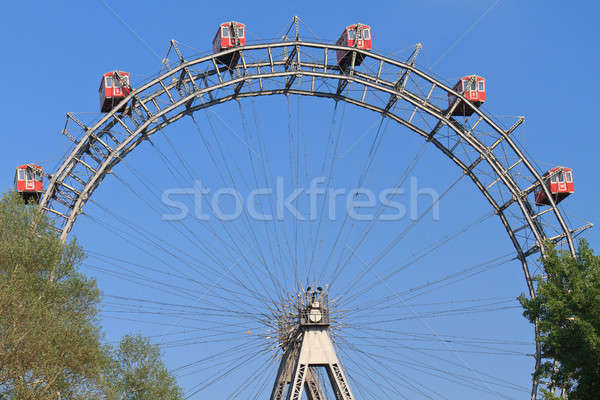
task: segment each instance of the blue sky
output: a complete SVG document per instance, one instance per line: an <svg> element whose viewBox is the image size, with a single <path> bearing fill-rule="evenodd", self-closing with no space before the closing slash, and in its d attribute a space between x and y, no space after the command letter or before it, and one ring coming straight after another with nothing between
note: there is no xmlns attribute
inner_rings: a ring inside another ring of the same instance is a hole
<svg viewBox="0 0 600 400"><path fill-rule="evenodd" d="M519 139L533 156L548 165L567 164L575 169L577 192L569 202L569 211L584 220L597 221L598 209L591 205L595 200L596 186L593 182L595 138L593 127L583 123L596 104L592 97L599 83L592 78L597 55L593 50L598 31L589 17L595 10L593 3L567 8L562 2L548 1L541 7L515 1L502 1L475 26L435 67L435 73L449 79L460 75L465 71L480 72L486 76L492 97L486 105L498 115L526 115L526 130ZM98 1L8 5L10 17L1 26L6 62L2 64L4 88L9 95L4 102L5 132L2 136L3 168L10 172L16 164L29 160L42 161L59 158L62 139L59 134L67 111L91 111L96 109L97 78L102 72L117 67L140 70L140 74L150 75L158 69L156 57ZM250 4L241 2L216 3L207 8L193 2L182 2L176 7L165 11L164 3L149 1L143 3L109 4L154 51L162 56L172 38L202 50L208 50L216 22L225 19L238 19L247 22L250 38L272 38L286 27L292 15L299 15L321 38L335 38L346 21L368 21L373 27L376 48L387 54L402 50L418 42L423 43L425 58L420 60L425 65L433 65L493 3L480 1L400 3L383 1L367 8L361 3L346 2L343 7L319 2L304 2L300 5L264 2ZM3 187L12 187L12 173L4 174ZM597 235L593 232L588 235L593 245Z"/></svg>
<svg viewBox="0 0 600 400"><path fill-rule="evenodd" d="M4 132L1 137L0 182L3 191L11 188L15 166L28 162L39 162L51 173L69 145L61 134L67 112L75 112L91 121L99 117L97 91L100 75L115 68L131 72L133 83L156 74L170 39L184 43L190 53L208 51L218 23L229 20L243 21L247 26L249 41L273 40L285 29L295 14L321 39L335 40L345 25L359 21L372 25L374 51L404 59L417 41L424 45L417 63L449 81L473 72L487 77L487 111L509 126L519 114L527 118L515 137L542 171L557 164L574 168L576 192L562 204L572 225L598 221L600 212L596 204L600 191L595 181L599 140L596 135L594 94L600 89L595 74L598 63L597 43L598 29L591 17L599 11L593 2L573 8L555 0L538 4L516 1L339 2L335 3L305 1L300 4L273 2L213 2L208 7L199 2L121 2L105 2L14 3L4 7L8 16L0 27L5 61L2 65ZM417 270L389 283L394 287L380 288L385 293L422 282L421 272L428 266L456 261L465 267L512 251L499 221L492 219L474 228L462 240L425 260ZM486 337L494 333L511 340L529 341L527 324L515 309L506 311L437 320L396 325L392 328L452 335ZM252 108L257 106L264 134L274 148L285 149L285 143L272 134L278 129L287 129L291 120L299 130L328 133L333 105L291 100L294 116L288 120L284 98L271 98L243 105L246 115L253 115ZM485 213L486 205L470 184L463 184L441 204L441 221L427 220L417 228L402 250L409 254L423 247L427 240L450 233ZM524 288L518 264L513 263L432 295L422 302L429 304L450 298L456 301L491 296L514 299ZM115 180L108 179L93 199L157 233L172 243L181 240ZM74 232L88 250L150 264L158 261L95 225L91 219L80 218ZM420 141L409 135L390 135L384 152L377 160L373 188L381 188L394 179L394 161L401 159L400 171L417 151ZM514 363L508 358L469 353L453 361L484 369L494 364L492 375L527 386L529 361ZM151 292L120 277L99 272L97 260L89 262L97 268L84 271L97 276L101 289L108 294L172 301L171 295ZM457 175L438 154L430 150L414 173L422 184L442 191ZM131 155L131 164L154 183L157 192L178 186L158 163L158 157L149 150ZM216 169L191 150L201 143L193 138L194 124L188 123L171 129L177 147L200 172ZM102 323L111 342L124 333L138 330L147 335L160 335L170 328L149 323L117 320L104 313ZM220 347L199 341L196 345L164 346L166 360L172 370ZM348 107L346 129L357 140L378 118ZM239 131L244 126L234 105L215 109L214 123L219 131L227 131L223 119ZM182 374L180 381L188 391L210 373L191 370L190 375ZM180 314L166 317L175 327L193 323L194 319ZM339 185L349 184L356 172L351 168L338 174ZM367 260L377 255L377 243L367 244L360 256ZM228 383L236 385L260 364L250 365ZM231 139L224 139L234 159L244 151ZM594 248L600 241L596 228L584 234ZM378 234L383 239L398 231L386 224ZM461 389L436 381L450 397ZM97 219L107 215L90 205L88 214ZM204 393L224 396L229 392L217 386ZM118 171L141 191L139 182L124 170ZM408 306L397 303L390 313L400 315ZM274 164L285 163L285 154L272 154ZM438 379L424 373L414 378L423 382ZM174 158L164 141L157 138L157 145ZM400 251L388 260L395 266L403 256ZM216 180L198 173L203 181L217 186ZM182 340L194 342L193 333L182 333ZM377 295L369 293L364 302L377 301ZM481 398L476 390L462 398ZM415 368L415 364L393 365L400 368ZM520 397L506 388L508 398ZM312 34L302 26L300 36ZM341 144L350 150L353 140ZM363 150L371 143L358 141ZM345 161L351 166L351 150ZM242 331L254 332L254 324ZM161 276L145 273L153 280ZM360 261L351 268L361 269Z"/></svg>

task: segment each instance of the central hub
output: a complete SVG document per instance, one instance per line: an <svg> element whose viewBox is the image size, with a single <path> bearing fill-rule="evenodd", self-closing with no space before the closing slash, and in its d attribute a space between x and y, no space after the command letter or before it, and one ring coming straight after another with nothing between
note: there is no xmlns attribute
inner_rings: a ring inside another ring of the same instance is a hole
<svg viewBox="0 0 600 400"><path fill-rule="evenodd" d="M315 289L308 287L303 297L301 296L298 306L299 326L330 326L328 294L327 290L323 290L320 286Z"/></svg>
<svg viewBox="0 0 600 400"><path fill-rule="evenodd" d="M355 400L337 355L333 340L334 332L339 326L336 299L330 304L328 296L328 287L305 288L298 284L298 292L288 295L289 303L284 300L277 305L275 317L278 335L275 339L279 341L277 347L282 353L280 357L281 361L271 395L270 400L296 399L301 400L304 392L311 399L323 399L331 397L324 395L334 393L337 400ZM327 386L326 376L331 386ZM325 374L319 374L324 369Z"/></svg>
<svg viewBox="0 0 600 400"><path fill-rule="evenodd" d="M296 292L287 294L271 308L272 316L265 320L266 330L266 339L272 342L272 349L284 352L298 344L306 330L321 331L325 330L331 335L335 335L339 326L338 315L335 311L335 304L330 303L327 285L323 288L316 285L305 289L299 284Z"/></svg>

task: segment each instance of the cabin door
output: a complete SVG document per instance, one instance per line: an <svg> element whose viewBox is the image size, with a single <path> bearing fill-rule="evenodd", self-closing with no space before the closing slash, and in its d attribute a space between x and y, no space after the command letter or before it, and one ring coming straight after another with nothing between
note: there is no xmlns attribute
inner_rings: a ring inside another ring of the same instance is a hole
<svg viewBox="0 0 600 400"><path fill-rule="evenodd" d="M565 175L564 171L560 170L557 175L557 191L558 193L562 193L566 191L566 184Z"/></svg>
<svg viewBox="0 0 600 400"><path fill-rule="evenodd" d="M34 178L33 173L31 170L27 169L25 175L25 189L28 190L34 190L35 186Z"/></svg>
<svg viewBox="0 0 600 400"><path fill-rule="evenodd" d="M567 186L565 181L564 180L564 175L563 178L558 184L558 191L562 193L567 191Z"/></svg>

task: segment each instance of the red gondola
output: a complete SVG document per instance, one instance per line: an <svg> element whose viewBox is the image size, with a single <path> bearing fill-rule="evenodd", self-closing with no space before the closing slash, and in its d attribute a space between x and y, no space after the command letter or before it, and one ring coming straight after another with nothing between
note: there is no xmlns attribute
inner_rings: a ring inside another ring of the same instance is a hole
<svg viewBox="0 0 600 400"><path fill-rule="evenodd" d="M40 199L43 192L43 169L39 165L28 164L17 167L14 180L14 190L28 203L31 201L39 202Z"/></svg>
<svg viewBox="0 0 600 400"><path fill-rule="evenodd" d="M486 95L485 78L475 75L470 76L466 76L460 79L456 84L453 89L455 91L463 94L465 98L478 108L486 101ZM473 109L464 103L457 105L451 115L460 116L469 116L473 114ZM455 96L449 93L448 95L449 109L453 106L456 101L461 101Z"/></svg>
<svg viewBox="0 0 600 400"><path fill-rule="evenodd" d="M121 71L112 71L103 75L99 89L101 112L109 112L119 104L123 99L129 95L130 89L129 73Z"/></svg>
<svg viewBox="0 0 600 400"><path fill-rule="evenodd" d="M371 30L370 26L358 23L346 27L339 38L336 44L342 46L354 47L363 50L372 50L372 43ZM341 69L347 69L345 68L352 63L352 52L347 50L337 50L337 62ZM355 65L360 65L364 59L364 55L356 52Z"/></svg>
<svg viewBox="0 0 600 400"><path fill-rule="evenodd" d="M216 54L229 49L237 47L245 46L246 42L245 37L245 25L241 23L233 21L225 22L220 25L213 40L213 52ZM236 65L240 56L239 52L233 52L226 55L218 56L216 59L219 63L227 66L230 68Z"/></svg>
<svg viewBox="0 0 600 400"><path fill-rule="evenodd" d="M574 193L574 183L572 169L559 166L551 169L542 176L545 185L548 189L555 203L558 203L563 200L571 194ZM537 206L546 205L551 205L542 186L535 189L535 201Z"/></svg>

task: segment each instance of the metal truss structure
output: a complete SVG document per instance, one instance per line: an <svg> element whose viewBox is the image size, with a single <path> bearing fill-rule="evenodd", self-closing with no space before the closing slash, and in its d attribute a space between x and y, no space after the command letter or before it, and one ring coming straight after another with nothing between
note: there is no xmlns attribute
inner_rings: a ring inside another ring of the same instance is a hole
<svg viewBox="0 0 600 400"><path fill-rule="evenodd" d="M328 294L320 288L312 291L309 287L298 307L297 327L290 336L290 340L283 344L285 349L275 381L270 400L301 400L304 389L309 400L320 400L324 399L322 384L317 374L317 368L325 369L336 400L354 400L355 398L352 393L331 339L328 333L328 329L330 325L329 314Z"/></svg>
<svg viewBox="0 0 600 400"><path fill-rule="evenodd" d="M117 164L142 143L167 126L199 110L226 102L256 96L285 95L312 96L346 102L380 114L407 128L430 143L462 170L488 202L506 230L520 260L530 296L535 295L529 264L532 256L540 252L544 255L544 242L562 243L574 255L574 236L591 225L575 228L569 227L535 167L511 137L525 119L520 117L510 127L502 127L483 111L467 101L463 95L430 74L416 67L415 60L420 44L408 61L400 61L372 52L323 43L294 40L250 45L192 59L185 59L176 42L172 41L164 63L167 71L133 89L120 106L104 116L92 126L87 126L73 114L68 114L67 124L63 133L73 141L74 145L69 155L53 175L39 206L54 219L56 232L65 240L89 198ZM532 191L541 185L552 205L540 209L533 206ZM352 63L342 71L336 64L337 50L353 50ZM232 69L218 64L217 57L239 52L239 64ZM473 109L472 117L452 117L453 108L459 103ZM460 99L449 109L447 101L449 94ZM360 66L355 65L357 54L364 58ZM536 359L540 363L540 348L537 344ZM532 399L536 397L537 385L534 381ZM306 382L312 382L309 368Z"/></svg>

